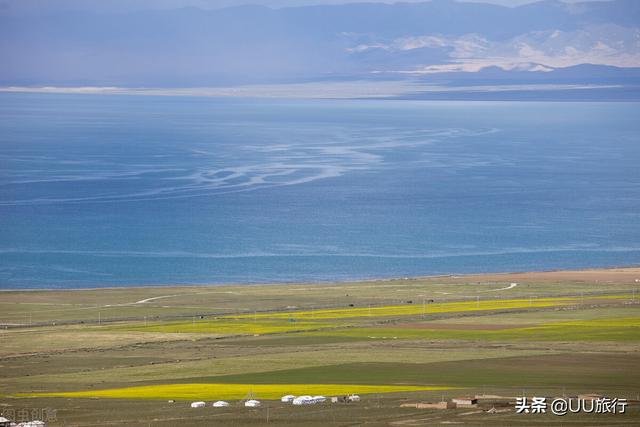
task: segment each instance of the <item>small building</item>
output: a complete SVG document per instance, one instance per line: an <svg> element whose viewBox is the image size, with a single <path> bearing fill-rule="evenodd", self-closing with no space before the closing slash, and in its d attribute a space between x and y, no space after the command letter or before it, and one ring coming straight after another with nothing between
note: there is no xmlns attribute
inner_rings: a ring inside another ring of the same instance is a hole
<svg viewBox="0 0 640 427"><path fill-rule="evenodd" d="M253 399L249 400L247 400L244 405L246 407L257 407L261 406L261 402L257 400Z"/></svg>
<svg viewBox="0 0 640 427"><path fill-rule="evenodd" d="M453 403L458 407L473 407L477 405L478 401L479 400L475 397L470 397L467 396L463 397L457 397L452 399L452 403Z"/></svg>
<svg viewBox="0 0 640 427"><path fill-rule="evenodd" d="M192 407L190 408L201 408L206 406L205 402L201 401L196 401L198 402L192 402L190 406Z"/></svg>
<svg viewBox="0 0 640 427"><path fill-rule="evenodd" d="M286 396L282 396L280 400L285 403L291 403L295 398L295 396L293 395L284 395Z"/></svg>
<svg viewBox="0 0 640 427"><path fill-rule="evenodd" d="M353 394L353 395L348 396L348 401L351 402L359 402L361 400L359 395L357 395Z"/></svg>
<svg viewBox="0 0 640 427"><path fill-rule="evenodd" d="M11 421L6 418L2 417L0 417L0 427L9 427L11 423Z"/></svg>
<svg viewBox="0 0 640 427"><path fill-rule="evenodd" d="M431 402L409 403L405 403L400 405L400 407L407 407L421 409L455 409L457 405L452 402L444 401L439 402Z"/></svg>
<svg viewBox="0 0 640 427"><path fill-rule="evenodd" d="M229 405L229 403L225 401L217 401L212 404L213 407L228 407Z"/></svg>
<svg viewBox="0 0 640 427"><path fill-rule="evenodd" d="M314 403L323 403L327 400L325 396L314 396L313 399Z"/></svg>

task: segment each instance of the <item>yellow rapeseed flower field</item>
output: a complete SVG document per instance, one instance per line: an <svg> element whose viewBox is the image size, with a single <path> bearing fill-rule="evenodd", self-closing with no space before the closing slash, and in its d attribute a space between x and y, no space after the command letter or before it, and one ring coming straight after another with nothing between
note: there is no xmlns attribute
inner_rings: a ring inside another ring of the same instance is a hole
<svg viewBox="0 0 640 427"><path fill-rule="evenodd" d="M106 398L129 399L162 400L170 399L181 400L233 400L242 399L250 395L258 399L278 399L285 394L302 395L322 395L326 396L354 394L373 394L424 391L436 391L454 389L450 387L430 386L357 385L343 384L221 384L194 383L192 384L169 384L141 386L101 390L66 392L20 394L19 397L55 397L78 398Z"/></svg>
<svg viewBox="0 0 640 427"><path fill-rule="evenodd" d="M200 333L226 335L266 334L299 331L305 331L340 326L348 326L334 323L301 321L291 321L288 319L267 319L260 317L255 320L244 317L241 319L212 319L192 321L164 322L157 322L145 325L129 325L112 327L117 330L148 332L175 333Z"/></svg>
<svg viewBox="0 0 640 427"><path fill-rule="evenodd" d="M292 319L315 320L342 319L365 317L386 317L455 312L504 310L508 309L535 308L576 305L583 303L583 298L577 297L567 297L565 298L534 298L479 300L422 304L414 304L387 306L342 308L332 309L309 310L292 312L269 313L228 316L228 318L245 319L249 318L266 319ZM606 295L588 298L592 299L619 299L630 298L632 295Z"/></svg>

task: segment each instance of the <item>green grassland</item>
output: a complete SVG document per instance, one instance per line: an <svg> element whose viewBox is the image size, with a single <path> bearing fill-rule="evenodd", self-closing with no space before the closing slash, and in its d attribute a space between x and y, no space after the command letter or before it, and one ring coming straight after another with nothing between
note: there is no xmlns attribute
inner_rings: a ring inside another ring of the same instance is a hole
<svg viewBox="0 0 640 427"><path fill-rule="evenodd" d="M546 323L541 325L522 328L513 328L496 330L434 329L429 329L429 322L420 323L421 328L378 327L374 328L356 328L320 333L315 335L328 334L332 336L366 338L374 340L404 339L475 340L510 341L580 341L584 342L601 341L623 341L636 342L640 341L640 317L632 317L628 318L614 318L594 320Z"/></svg>
<svg viewBox="0 0 640 427"><path fill-rule="evenodd" d="M23 317L46 324L0 329L0 411L23 408L56 408L58 421L49 425L84 426L131 425L149 426L206 425L243 426L268 425L404 426L446 423L474 425L640 425L640 408L634 404L624 416L603 419L593 415L523 418L510 411L489 415L481 409L442 411L399 407L401 403L438 400L459 395L489 394L506 396L598 393L635 400L640 393L640 301L638 286L628 273L621 279L614 273L609 280L588 281L589 275L573 280L541 275L512 287L511 275L501 282L492 277L434 278L324 285L248 286L12 292L3 293L1 322ZM359 393L364 401L351 405L323 405L301 408L280 403L276 398L287 393L335 395ZM212 400L230 399L232 407L192 410L184 400ZM261 409L248 409L237 403L248 394L265 401ZM92 320L98 306L100 318Z"/></svg>
<svg viewBox="0 0 640 427"><path fill-rule="evenodd" d="M431 384L444 387L471 388L512 388L516 389L529 388L564 388L593 387L598 389L604 380L614 382L617 391L629 395L637 390L640 379L640 373L636 368L637 358L616 354L585 354L580 356L580 363L576 363L576 358L570 354L561 354L507 357L434 362L421 364L393 362L375 363L354 363L225 376L217 376L214 380L229 384L244 384L248 379L254 384L313 384L323 381L341 384L376 384L376 380L386 384L396 385L400 384L413 385ZM215 378L198 378L203 382L210 381ZM184 379L188 382L196 379Z"/></svg>

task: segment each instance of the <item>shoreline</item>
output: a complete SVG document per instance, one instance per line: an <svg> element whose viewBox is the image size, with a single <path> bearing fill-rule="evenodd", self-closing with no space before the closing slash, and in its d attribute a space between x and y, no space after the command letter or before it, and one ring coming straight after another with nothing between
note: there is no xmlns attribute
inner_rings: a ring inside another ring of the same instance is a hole
<svg viewBox="0 0 640 427"><path fill-rule="evenodd" d="M631 87L619 84L507 84L497 87L490 85L450 86L445 84L431 85L412 79L378 81L358 80L343 82L325 82L239 85L235 86L187 87L165 87L83 86L0 86L0 94L88 95L203 98L281 100L302 101L306 100L321 101L366 101L463 102L503 102L606 103L640 103L640 96L627 97L614 94L602 95L599 91L626 91ZM536 98L529 95L540 93L545 94ZM587 97L579 92L590 93Z"/></svg>
<svg viewBox="0 0 640 427"><path fill-rule="evenodd" d="M576 281L590 279L598 282L603 280L605 276L614 275L621 276L640 285L640 264L635 265L611 267L597 267L580 269L496 272L472 273L454 273L434 275L403 277L359 279L339 281L297 282L280 283L276 282L254 283L232 283L174 284L160 285L156 284L144 285L105 286L70 288L20 288L0 289L0 293L7 292L56 292L87 291L149 289L185 289L218 287L222 288L249 287L325 286L336 287L361 283L391 282L402 281L432 281L440 279L444 280L499 281L511 281L519 279L525 281L533 280L554 281L561 279Z"/></svg>

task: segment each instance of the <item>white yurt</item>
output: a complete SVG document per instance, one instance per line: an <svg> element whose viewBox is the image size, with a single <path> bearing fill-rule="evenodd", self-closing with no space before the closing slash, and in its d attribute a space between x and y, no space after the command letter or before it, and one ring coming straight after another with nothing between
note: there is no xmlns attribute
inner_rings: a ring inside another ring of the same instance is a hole
<svg viewBox="0 0 640 427"><path fill-rule="evenodd" d="M315 403L312 396L308 396L304 395L306 396L300 396L294 399L292 402L293 405L304 405L313 404Z"/></svg>
<svg viewBox="0 0 640 427"><path fill-rule="evenodd" d="M225 401L217 401L212 404L213 407L228 407L229 405L229 403Z"/></svg>
<svg viewBox="0 0 640 427"><path fill-rule="evenodd" d="M287 403L291 403L295 398L295 396L293 395L286 395L281 397L281 402Z"/></svg>
<svg viewBox="0 0 640 427"><path fill-rule="evenodd" d="M348 400L352 402L359 402L360 400L360 396L358 395L353 394L348 397Z"/></svg>
<svg viewBox="0 0 640 427"><path fill-rule="evenodd" d="M196 402L192 402L191 404L191 408L198 408L205 407L206 403L202 401L198 401Z"/></svg>
<svg viewBox="0 0 640 427"><path fill-rule="evenodd" d="M258 407L261 405L260 401L252 399L251 400L247 400L245 403L245 407Z"/></svg>
<svg viewBox="0 0 640 427"><path fill-rule="evenodd" d="M323 403L328 399L324 396L314 396L313 399L315 403Z"/></svg>

